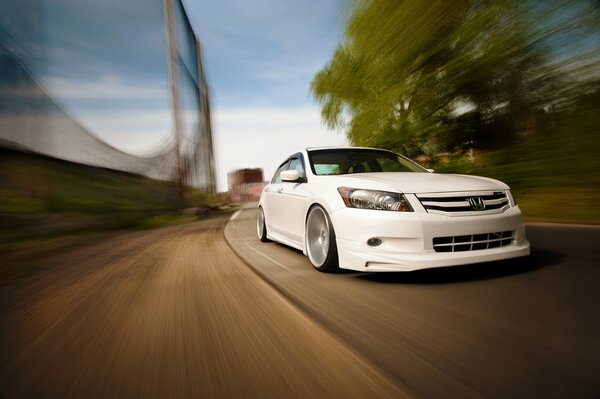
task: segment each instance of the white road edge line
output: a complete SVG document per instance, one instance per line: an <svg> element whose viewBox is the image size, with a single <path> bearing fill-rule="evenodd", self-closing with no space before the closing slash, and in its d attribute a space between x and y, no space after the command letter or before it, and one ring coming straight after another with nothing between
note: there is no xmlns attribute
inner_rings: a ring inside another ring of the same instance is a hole
<svg viewBox="0 0 600 399"><path fill-rule="evenodd" d="M251 250L270 261L278 266L283 268L291 272L292 270L285 265L265 254L251 246L246 241L242 240L240 240L240 242ZM234 213L230 219L233 229L237 231L236 223L234 221L238 216L244 209L240 209Z"/></svg>
<svg viewBox="0 0 600 399"><path fill-rule="evenodd" d="M292 270L285 265L272 258L258 250L252 247L248 244L244 242L243 243L243 244L253 251L270 261L275 264L291 272Z"/></svg>
<svg viewBox="0 0 600 399"><path fill-rule="evenodd" d="M230 217L230 221L234 221L239 215L242 211L242 209L239 210L238 210Z"/></svg>

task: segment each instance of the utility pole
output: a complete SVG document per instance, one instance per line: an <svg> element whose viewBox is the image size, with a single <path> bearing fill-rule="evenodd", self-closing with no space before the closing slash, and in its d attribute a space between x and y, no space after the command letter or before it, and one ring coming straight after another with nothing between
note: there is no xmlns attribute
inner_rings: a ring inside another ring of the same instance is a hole
<svg viewBox="0 0 600 399"><path fill-rule="evenodd" d="M214 161L214 155L212 127L209 92L205 77L203 68L201 48L199 40L196 36L195 41L198 79L200 114L203 120L203 129L201 133L203 136L201 141L203 146L202 152L204 167L204 173L207 174L208 180L206 190L210 193L216 193L216 181Z"/></svg>
<svg viewBox="0 0 600 399"><path fill-rule="evenodd" d="M176 182L179 195L183 198L185 191L185 170L181 153L182 131L181 109L179 87L179 70L177 42L177 34L175 25L173 0L163 0L165 23L166 44L170 94L172 107L174 135L176 158Z"/></svg>

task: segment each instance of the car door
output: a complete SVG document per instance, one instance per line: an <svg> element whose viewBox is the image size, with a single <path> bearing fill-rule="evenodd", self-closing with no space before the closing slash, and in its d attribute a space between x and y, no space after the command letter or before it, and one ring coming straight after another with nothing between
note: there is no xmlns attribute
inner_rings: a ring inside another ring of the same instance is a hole
<svg viewBox="0 0 600 399"><path fill-rule="evenodd" d="M306 178L304 159L300 153L291 157L287 170L297 170L301 178L298 182L281 182L282 188L280 195L281 200L283 204L280 215L281 225L281 233L288 239L301 247L303 246L306 210L312 196Z"/></svg>
<svg viewBox="0 0 600 399"><path fill-rule="evenodd" d="M268 227L272 233L281 234L281 217L282 211L281 209L284 205L281 200L281 196L280 195L283 187L280 175L282 171L287 170L289 159L282 163L275 173L269 185L265 189L264 194L265 216Z"/></svg>

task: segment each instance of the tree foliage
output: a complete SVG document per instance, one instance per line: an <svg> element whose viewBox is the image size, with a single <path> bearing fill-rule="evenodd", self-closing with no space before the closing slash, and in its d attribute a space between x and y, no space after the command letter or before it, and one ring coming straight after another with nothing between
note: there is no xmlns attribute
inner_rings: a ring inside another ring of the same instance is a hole
<svg viewBox="0 0 600 399"><path fill-rule="evenodd" d="M432 154L467 146L483 148L506 141L515 133L529 130L539 114L558 101L556 97L565 92L560 69L550 63L549 33L560 31L562 20L555 15L562 10L555 2L542 3L512 0L479 1L473 0L368 0L353 3L353 11L348 21L343 42L339 44L330 61L315 77L310 88L322 107L322 118L329 127L344 130L352 144L387 148L401 151L409 155ZM585 15L586 7L581 7L576 14Z"/></svg>

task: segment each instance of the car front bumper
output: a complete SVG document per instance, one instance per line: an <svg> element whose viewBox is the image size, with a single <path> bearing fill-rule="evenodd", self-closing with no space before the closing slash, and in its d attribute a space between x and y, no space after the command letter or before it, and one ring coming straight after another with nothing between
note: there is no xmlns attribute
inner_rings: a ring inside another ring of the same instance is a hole
<svg viewBox="0 0 600 399"><path fill-rule="evenodd" d="M432 214L424 212L396 212L343 208L329 214L336 234L340 268L369 272L382 271L407 271L494 261L530 255L530 245L526 240L520 211L517 205L500 214L467 216L449 216ZM501 247L455 252L435 252L432 238L439 237L472 235L502 232L511 230L513 238L509 244ZM367 241L371 238L378 238L383 242L378 246L368 246Z"/></svg>

